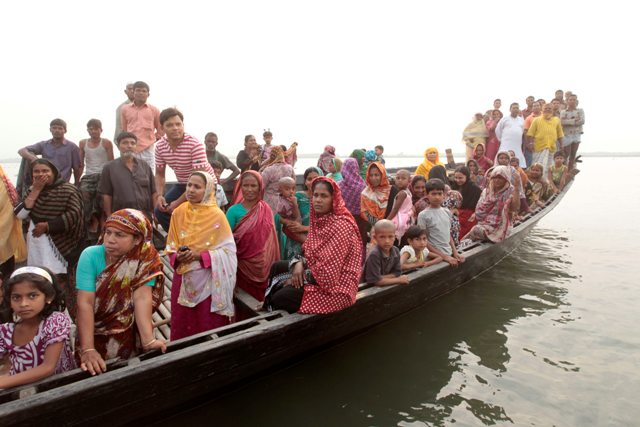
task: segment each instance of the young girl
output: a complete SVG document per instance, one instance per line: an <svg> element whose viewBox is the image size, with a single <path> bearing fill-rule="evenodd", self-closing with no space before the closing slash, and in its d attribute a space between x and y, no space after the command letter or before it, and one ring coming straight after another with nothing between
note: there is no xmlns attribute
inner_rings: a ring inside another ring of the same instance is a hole
<svg viewBox="0 0 640 427"><path fill-rule="evenodd" d="M442 258L429 252L427 248L427 231L419 226L415 225L408 228L404 236L407 240L408 244L401 249L400 253L402 270L406 270L420 268L436 264L442 261Z"/></svg>
<svg viewBox="0 0 640 427"><path fill-rule="evenodd" d="M470 159L466 165L470 172L470 178L472 182L482 189L486 185L486 180L484 176L480 171L479 166L475 159Z"/></svg>
<svg viewBox="0 0 640 427"><path fill-rule="evenodd" d="M387 218L393 222L396 227L395 232L397 241L399 242L406 231L411 224L413 216L413 209L412 196L409 189L410 175L409 171L402 169L397 171L395 178L395 186L398 192L394 200L393 207Z"/></svg>
<svg viewBox="0 0 640 427"><path fill-rule="evenodd" d="M55 280L55 276L44 268L34 267L23 267L16 270L4 285L3 306L11 308L15 322L0 324L0 358L8 353L10 360L10 376L0 377L0 390L31 383L55 374L67 371L75 368L70 343L71 321L67 314L62 312L65 308L64 298Z"/></svg>
<svg viewBox="0 0 640 427"><path fill-rule="evenodd" d="M554 154L554 164L550 166L548 170L548 174L547 179L550 186L553 192L556 193L560 192L565 187L568 174L568 167L564 163L565 158L562 151L559 151Z"/></svg>

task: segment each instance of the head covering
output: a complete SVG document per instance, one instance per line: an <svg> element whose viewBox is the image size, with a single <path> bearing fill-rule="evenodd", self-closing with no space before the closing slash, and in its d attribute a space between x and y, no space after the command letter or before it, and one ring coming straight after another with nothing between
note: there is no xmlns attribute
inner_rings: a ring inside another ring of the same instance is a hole
<svg viewBox="0 0 640 427"><path fill-rule="evenodd" d="M509 211L511 196L514 190L511 180L511 166L501 166L494 167L491 172L489 185L483 191L475 211L478 224L473 228L469 234L476 240L486 238L494 242L502 241L507 235L511 225ZM505 185L501 188L496 188L494 177L499 176L505 179Z"/></svg>
<svg viewBox="0 0 640 427"><path fill-rule="evenodd" d="M358 163L359 167L359 173L362 179L364 180L366 179L367 165L365 159L365 151L361 149L356 149L351 153L350 157L356 159Z"/></svg>
<svg viewBox="0 0 640 427"><path fill-rule="evenodd" d="M58 253L56 255L60 261L75 262L81 245L85 238L86 232L84 221L82 196L77 188L73 185L64 181L53 163L43 158L35 160L31 165L40 164L46 165L53 171L54 182L45 186L38 196L30 212L29 216L34 223L47 222L49 226L49 235ZM31 187L27 194L31 192Z"/></svg>
<svg viewBox="0 0 640 427"><path fill-rule="evenodd" d="M362 191L361 198L361 214L366 214L368 221L373 224L377 221L385 218L386 212L391 190L391 186L387 176L385 167L379 162L373 162L368 166L366 178L367 187ZM371 172L374 168L378 169L381 175L381 180L379 185L374 187L371 182L370 178Z"/></svg>
<svg viewBox="0 0 640 427"><path fill-rule="evenodd" d="M137 330L135 326L133 295L136 290L151 281L155 280L152 290L152 309L157 308L162 300L164 279L160 257L151 241L152 229L150 222L142 212L132 209L123 209L113 213L106 221L105 228L112 227L141 237L140 241L126 254L122 256L114 263L106 267L96 278L94 340L94 348L105 358L119 357L127 359L141 349L137 339ZM100 241L105 237L103 231Z"/></svg>
<svg viewBox="0 0 640 427"><path fill-rule="evenodd" d="M317 285L306 285L300 309L300 313L327 313L337 311L354 304L361 273L362 244L357 226L354 219L344 203L339 185L327 177L318 177L313 181L313 185L323 182L331 186L333 193L333 203L331 212L321 215L317 215L314 209L311 210L308 238L303 245L305 258Z"/></svg>
<svg viewBox="0 0 640 427"><path fill-rule="evenodd" d="M359 174L359 166L357 160L351 157L346 159L345 160L342 167L342 175L343 179L339 184L346 208L355 216L360 215L360 197L362 192L366 186L366 184Z"/></svg>
<svg viewBox="0 0 640 427"><path fill-rule="evenodd" d="M430 169L435 165L439 165L444 166L439 159L439 153L437 147L431 147L426 149L424 155L424 159L421 165L419 165L415 172L416 175L422 175L428 177ZM436 154L435 162L431 162L428 158L428 154Z"/></svg>
<svg viewBox="0 0 640 427"><path fill-rule="evenodd" d="M506 154L509 159L507 166L510 166L510 162L511 156L509 152L504 150L502 151L498 151L494 159L494 165L497 166L499 165L498 161L498 157L502 154Z"/></svg>
<svg viewBox="0 0 640 427"><path fill-rule="evenodd" d="M486 148L485 144L478 144L473 151L473 160L475 160L479 167L479 171L478 174L481 175L485 173L492 165L492 161L486 155ZM481 156L477 153L478 147L482 146L484 155Z"/></svg>
<svg viewBox="0 0 640 427"><path fill-rule="evenodd" d="M467 143L468 142L478 141L480 142L489 136L487 131L486 126L482 117L482 113L475 113L481 115L480 119L476 119L476 116L473 117L471 122L465 128L463 132L463 142Z"/></svg>
<svg viewBox="0 0 640 427"><path fill-rule="evenodd" d="M320 156L317 165L323 172L323 176L329 173L329 165L331 161L335 156L335 149L332 145L328 145L324 147L324 151Z"/></svg>
<svg viewBox="0 0 640 427"><path fill-rule="evenodd" d="M279 163L285 163L284 150L279 146L273 146L270 151L269 157L262 165L260 169L262 171L267 167Z"/></svg>
<svg viewBox="0 0 640 427"><path fill-rule="evenodd" d="M377 160L377 156L374 150L367 150L365 153L365 160L369 163L374 162Z"/></svg>

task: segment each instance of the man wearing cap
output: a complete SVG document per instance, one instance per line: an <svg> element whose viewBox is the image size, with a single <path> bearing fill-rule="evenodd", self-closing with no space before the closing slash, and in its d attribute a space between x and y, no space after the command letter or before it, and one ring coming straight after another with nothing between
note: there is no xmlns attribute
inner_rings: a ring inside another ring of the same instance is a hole
<svg viewBox="0 0 640 427"><path fill-rule="evenodd" d="M50 131L52 135L52 139L44 141L22 148L18 152L19 155L30 163L38 158L39 155L53 163L59 171L61 178L70 183L72 171L74 176L74 185L79 186L84 166L81 159L79 147L75 143L70 141L65 138L65 134L67 130L66 122L59 118L51 121L50 126Z"/></svg>

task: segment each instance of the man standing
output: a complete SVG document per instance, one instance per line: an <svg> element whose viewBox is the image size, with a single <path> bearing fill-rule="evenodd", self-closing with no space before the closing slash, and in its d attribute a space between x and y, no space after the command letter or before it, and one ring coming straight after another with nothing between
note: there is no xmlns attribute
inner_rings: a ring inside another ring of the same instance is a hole
<svg viewBox="0 0 640 427"><path fill-rule="evenodd" d="M155 107L147 103L150 92L148 84L141 81L136 81L133 86L134 91L133 96L133 102L122 106L121 115L122 130L128 132L134 133L138 139L136 157L141 160L145 161L153 170L155 165L154 160L154 144L163 134L159 118L159 110Z"/></svg>
<svg viewBox="0 0 640 427"><path fill-rule="evenodd" d="M520 115L519 103L512 103L510 106L510 114L501 119L496 127L496 136L500 142L500 146L499 151L508 151L513 150L520 163L521 167L526 168L527 166L525 158L522 151L522 140L524 132L524 120Z"/></svg>
<svg viewBox="0 0 640 427"><path fill-rule="evenodd" d="M532 165L533 142L528 142L526 135L531 126L533 120L541 115L542 107L540 103L537 101L532 104L532 111L530 115L525 119L524 124L524 144L523 152L526 162L527 167Z"/></svg>
<svg viewBox="0 0 640 427"><path fill-rule="evenodd" d="M495 99L493 102L493 109L487 110L487 113L486 111L485 116L487 116L490 118L492 117L494 109L495 110L500 110L501 106L501 99Z"/></svg>
<svg viewBox="0 0 640 427"><path fill-rule="evenodd" d="M129 104L133 101L134 87L133 89L134 84L132 82L128 82L124 91L124 92L127 97L127 100L120 104L116 110L116 123L115 127L114 142L118 136L122 131L121 120L121 111L123 106Z"/></svg>
<svg viewBox="0 0 640 427"><path fill-rule="evenodd" d="M562 145L566 160L567 158L569 171L573 170L575 166L575 160L581 139L581 135L583 132L583 126L585 122L585 116L583 110L577 107L577 96L572 93L567 102L567 109L561 112L560 120L565 134Z"/></svg>
<svg viewBox="0 0 640 427"><path fill-rule="evenodd" d="M164 230L168 231L172 211L187 199L185 194L187 181L194 170L202 170L210 174L215 182L216 178L212 167L208 162L204 145L195 138L184 132L183 116L181 112L174 108L169 108L162 111L159 118L165 136L156 143L155 150L156 174L156 188L159 194L156 204L155 215ZM167 164L173 169L178 182L163 196L166 181L165 172Z"/></svg>
<svg viewBox="0 0 640 427"><path fill-rule="evenodd" d="M139 210L145 214L149 220L153 221L153 208L158 195L156 191L154 176L152 171L148 164L135 158L135 148L138 142L135 134L128 132L122 132L115 141L120 153L120 157L109 162L103 167L98 188L98 192L102 194L103 202L103 210L105 217L109 217L112 213L118 210L128 208Z"/></svg>
<svg viewBox="0 0 640 427"><path fill-rule="evenodd" d="M563 110L566 108L566 104L564 100L564 94L563 90L556 90L554 99L551 101L557 101L558 103L558 111Z"/></svg>
<svg viewBox="0 0 640 427"><path fill-rule="evenodd" d="M214 132L210 132L205 135L205 143L207 159L212 166L214 161L218 161L222 166L222 171L227 170L231 170L232 174L228 177L219 181L219 185L223 185L234 180L240 173L238 167L229 160L228 157L216 150L218 143L218 137Z"/></svg>
<svg viewBox="0 0 640 427"><path fill-rule="evenodd" d="M533 151L532 162L542 164L544 176L546 176L547 171L553 160L553 155L557 148L558 143L562 144L562 140L564 135L561 123L558 117L553 116L552 107L549 103L543 107L543 115L533 120L532 124L527 133L527 139L529 144L533 143Z"/></svg>
<svg viewBox="0 0 640 427"><path fill-rule="evenodd" d="M31 162L37 159L37 155L41 155L45 159L50 160L56 167L59 171L61 178L69 182L73 171L75 185L79 186L83 170L83 164L80 155L79 147L74 143L65 138L65 134L67 130L66 122L61 119L53 119L50 124L50 131L52 135L52 139L34 144L20 149L17 153L29 162Z"/></svg>
<svg viewBox="0 0 640 427"><path fill-rule="evenodd" d="M526 99L526 103L527 107L526 108L522 110L522 118L526 120L528 116L532 113L533 104L535 99L533 96L528 96Z"/></svg>

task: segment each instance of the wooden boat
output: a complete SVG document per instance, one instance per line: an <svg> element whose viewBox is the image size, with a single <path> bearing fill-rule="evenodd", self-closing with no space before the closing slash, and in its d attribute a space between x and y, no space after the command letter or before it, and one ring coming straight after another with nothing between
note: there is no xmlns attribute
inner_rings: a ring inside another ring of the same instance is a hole
<svg viewBox="0 0 640 427"><path fill-rule="evenodd" d="M167 353L151 352L127 361L109 361L107 373L93 378L79 369L54 376L33 384L0 392L0 426L30 425L43 420L55 420L56 425L74 425L85 424L114 426L149 419L193 400L205 397L211 399L260 374L386 321L448 293L469 282L498 263L515 249L539 220L556 207L571 186L571 181L562 192L552 197L544 207L527 216L515 226L508 238L499 244L477 243L462 250L467 260L455 269L443 263L410 273L411 284L407 286L374 287L361 283L356 304L342 311L327 315L311 315L291 314L281 311L268 313L256 311L257 301L242 291L235 296L238 309L251 318L194 336L169 343ZM161 318L168 315L168 307L163 307L156 315L157 334L168 336L168 319ZM168 268L164 271L171 276Z"/></svg>

